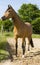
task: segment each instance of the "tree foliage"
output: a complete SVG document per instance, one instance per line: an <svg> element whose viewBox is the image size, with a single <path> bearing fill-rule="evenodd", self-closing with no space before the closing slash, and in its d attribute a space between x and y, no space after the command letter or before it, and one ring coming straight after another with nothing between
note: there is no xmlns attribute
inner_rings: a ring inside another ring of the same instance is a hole
<svg viewBox="0 0 40 65"><path fill-rule="evenodd" d="M21 19L25 22L26 21L30 22L35 19L35 18L40 17L39 12L39 10L37 6L32 4L23 4L18 11L18 13Z"/></svg>
<svg viewBox="0 0 40 65"><path fill-rule="evenodd" d="M8 20L6 20L5 22L4 20L3 27L4 25L4 30L9 31L11 31L13 26L13 25L12 21Z"/></svg>
<svg viewBox="0 0 40 65"><path fill-rule="evenodd" d="M40 33L40 17L39 19L40 15L40 11L38 7L36 6L38 5L28 4L23 4L18 11L18 14L23 21L26 22L30 22L32 24L34 33Z"/></svg>
<svg viewBox="0 0 40 65"><path fill-rule="evenodd" d="M0 19L0 31L2 26L3 26L3 30L6 31L12 31L13 29L13 22L9 20L1 21Z"/></svg>
<svg viewBox="0 0 40 65"><path fill-rule="evenodd" d="M36 19L32 21L33 28L33 32L36 33L40 34L40 17L38 18L36 18Z"/></svg>
<svg viewBox="0 0 40 65"><path fill-rule="evenodd" d="M25 22L30 22L32 24L33 28L33 32L36 33L40 33L40 11L38 7L36 6L38 5L28 4L22 4L22 5L18 11L18 14L21 19ZM12 31L13 29L13 22L9 20L1 21L0 19L0 31L3 27L4 31Z"/></svg>

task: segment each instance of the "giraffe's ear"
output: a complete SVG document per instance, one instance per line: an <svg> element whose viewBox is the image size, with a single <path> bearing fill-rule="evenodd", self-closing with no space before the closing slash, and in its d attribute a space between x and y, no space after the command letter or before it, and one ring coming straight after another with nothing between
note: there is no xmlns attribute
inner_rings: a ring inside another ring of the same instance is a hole
<svg viewBox="0 0 40 65"><path fill-rule="evenodd" d="M11 5L9 3L8 8L11 8Z"/></svg>

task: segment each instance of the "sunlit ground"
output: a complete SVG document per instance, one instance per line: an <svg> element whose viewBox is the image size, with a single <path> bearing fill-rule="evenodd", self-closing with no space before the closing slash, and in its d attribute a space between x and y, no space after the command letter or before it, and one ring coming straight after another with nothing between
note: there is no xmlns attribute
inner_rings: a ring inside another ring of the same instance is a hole
<svg viewBox="0 0 40 65"><path fill-rule="evenodd" d="M6 38L9 37L13 37L13 32L5 32L1 33L0 31L0 61L7 58L8 57L8 53L5 49L7 44ZM40 35L38 34L33 34L32 37L35 38L40 38Z"/></svg>

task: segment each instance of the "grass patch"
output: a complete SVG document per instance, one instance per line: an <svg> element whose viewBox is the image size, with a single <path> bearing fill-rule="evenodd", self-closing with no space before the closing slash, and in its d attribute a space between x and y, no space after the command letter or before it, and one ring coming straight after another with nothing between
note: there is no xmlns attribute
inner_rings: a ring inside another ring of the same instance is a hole
<svg viewBox="0 0 40 65"><path fill-rule="evenodd" d="M0 61L4 59L7 59L8 57L8 52L6 51L7 41L6 40L7 36L5 34L7 33L0 33Z"/></svg>
<svg viewBox="0 0 40 65"><path fill-rule="evenodd" d="M40 34L33 34L32 37L35 38L40 38Z"/></svg>
<svg viewBox="0 0 40 65"><path fill-rule="evenodd" d="M5 31L4 36L9 37L13 37L13 32L6 32Z"/></svg>
<svg viewBox="0 0 40 65"><path fill-rule="evenodd" d="M8 58L9 55L7 51L0 49L0 61Z"/></svg>

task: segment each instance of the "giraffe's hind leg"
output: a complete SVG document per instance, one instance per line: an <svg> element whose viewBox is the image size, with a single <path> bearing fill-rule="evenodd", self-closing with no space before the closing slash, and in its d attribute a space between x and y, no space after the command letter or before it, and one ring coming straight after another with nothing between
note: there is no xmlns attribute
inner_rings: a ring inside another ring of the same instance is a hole
<svg viewBox="0 0 40 65"><path fill-rule="evenodd" d="M34 47L33 40L32 42L32 37L29 37L28 40L29 41L28 46L28 52L30 50L29 46L31 45L31 47Z"/></svg>

